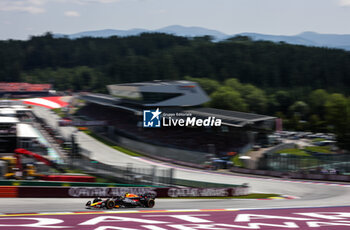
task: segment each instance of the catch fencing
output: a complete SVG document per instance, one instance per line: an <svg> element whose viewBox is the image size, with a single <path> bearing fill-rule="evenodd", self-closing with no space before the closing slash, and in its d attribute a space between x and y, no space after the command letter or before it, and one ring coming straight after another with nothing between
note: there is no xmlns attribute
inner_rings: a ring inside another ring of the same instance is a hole
<svg viewBox="0 0 350 230"><path fill-rule="evenodd" d="M155 166L151 166L149 167L136 165L129 163L125 165L119 164L115 164L111 165L102 163L85 157L80 157L78 158L71 158L69 163L69 167L78 169L83 171L89 174L119 182L119 183L134 184L157 185L165 186L173 184L173 168L159 168Z"/></svg>
<svg viewBox="0 0 350 230"><path fill-rule="evenodd" d="M287 172L303 172L314 173L329 174L327 173L336 174L348 174L350 171L350 156L347 154L313 154L309 156L300 156L288 154L267 154L262 158L260 160L260 167L259 169L276 171Z"/></svg>

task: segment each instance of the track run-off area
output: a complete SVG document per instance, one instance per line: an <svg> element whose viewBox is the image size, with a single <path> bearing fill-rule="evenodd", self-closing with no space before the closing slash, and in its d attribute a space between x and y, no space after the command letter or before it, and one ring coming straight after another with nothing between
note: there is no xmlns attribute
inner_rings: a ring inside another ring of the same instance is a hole
<svg viewBox="0 0 350 230"><path fill-rule="evenodd" d="M123 230L166 230L170 229L179 230L193 230L197 229L208 230L252 229L316 229L339 230L350 228L350 206L345 207L302 208L280 209L249 209L245 210L231 209L214 209L162 210L128 210L106 211L71 212L51 213L38 213L6 214L0 215L0 229L63 229L108 230L114 229Z"/></svg>

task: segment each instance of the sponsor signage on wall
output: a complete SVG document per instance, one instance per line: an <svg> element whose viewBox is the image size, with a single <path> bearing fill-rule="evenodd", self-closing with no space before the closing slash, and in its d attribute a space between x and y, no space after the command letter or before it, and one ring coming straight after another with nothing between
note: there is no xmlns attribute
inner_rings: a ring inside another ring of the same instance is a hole
<svg viewBox="0 0 350 230"><path fill-rule="evenodd" d="M18 187L18 197L25 197L29 198L40 197L52 198L57 197L87 198L98 197L114 197L124 195L126 192L136 194L151 193L158 197L166 198L187 197L219 197L234 196L247 195L250 188L242 186L230 188L165 188L143 187L39 187L22 187Z"/></svg>
<svg viewBox="0 0 350 230"><path fill-rule="evenodd" d="M103 126L107 125L107 121L78 121L64 120L60 120L59 122L59 126Z"/></svg>

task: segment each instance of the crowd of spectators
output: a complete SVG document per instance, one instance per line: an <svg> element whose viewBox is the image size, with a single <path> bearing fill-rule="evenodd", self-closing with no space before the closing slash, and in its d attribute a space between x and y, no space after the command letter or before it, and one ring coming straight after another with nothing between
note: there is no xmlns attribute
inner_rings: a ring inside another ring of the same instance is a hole
<svg viewBox="0 0 350 230"><path fill-rule="evenodd" d="M52 90L52 85L50 84L35 84L16 82L0 82L0 95L1 97L12 98L26 98L36 96L45 96L49 95L51 90Z"/></svg>
<svg viewBox="0 0 350 230"><path fill-rule="evenodd" d="M0 91L11 92L17 92L21 91L21 92L25 91L29 92L34 91L47 91L51 90L52 86L51 84L39 84L21 83L16 82L14 83L4 82L0 82Z"/></svg>

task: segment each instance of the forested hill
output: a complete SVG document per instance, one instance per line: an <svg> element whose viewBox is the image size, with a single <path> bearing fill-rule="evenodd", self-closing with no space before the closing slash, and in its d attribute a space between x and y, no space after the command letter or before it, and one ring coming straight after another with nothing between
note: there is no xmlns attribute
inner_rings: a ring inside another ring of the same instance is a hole
<svg viewBox="0 0 350 230"><path fill-rule="evenodd" d="M115 83L144 81L158 79L182 79L186 76L198 78L209 78L221 81L230 78L237 78L243 83L250 83L264 89L289 89L302 88L308 90L322 88L331 92L350 93L350 52L334 49L309 47L262 41L252 41L246 37L236 37L220 42L212 42L209 37L188 38L158 33L151 33L138 36L101 38L84 38L72 40L65 38L53 38L51 34L32 38L27 41L0 41L0 81L25 81L35 83L53 83L55 88L59 90L67 89L100 91L104 90L106 84Z"/></svg>
<svg viewBox="0 0 350 230"><path fill-rule="evenodd" d="M106 92L106 84L157 80L166 80L187 79L198 82L211 97L211 101L206 105L211 107L272 115L283 118L285 128L292 130L307 130L315 132L335 132L340 147L350 150L350 52L332 49L300 46L282 43L278 44L264 41L253 41L246 37L236 37L220 42L212 42L210 37L185 38L166 34L153 33L127 37L93 38L83 38L72 40L65 38L54 38L50 33L44 36L34 37L27 41L0 41L0 82L23 81L33 83L52 83L57 90L64 90Z"/></svg>

